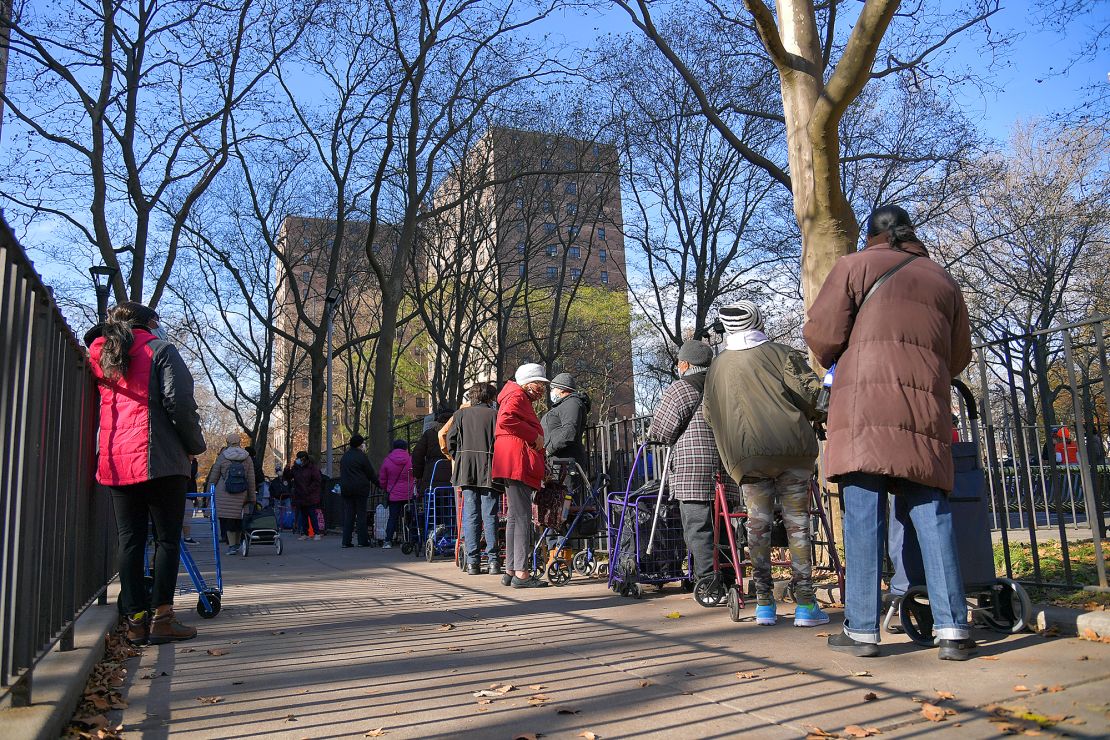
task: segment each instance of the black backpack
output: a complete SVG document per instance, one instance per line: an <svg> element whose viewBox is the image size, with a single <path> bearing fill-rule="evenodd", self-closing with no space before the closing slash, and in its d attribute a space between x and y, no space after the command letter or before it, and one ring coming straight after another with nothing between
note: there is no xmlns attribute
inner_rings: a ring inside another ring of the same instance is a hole
<svg viewBox="0 0 1110 740"><path fill-rule="evenodd" d="M225 491L228 493L243 493L247 491L247 483L246 470L244 464L239 461L234 461L230 463L225 479Z"/></svg>

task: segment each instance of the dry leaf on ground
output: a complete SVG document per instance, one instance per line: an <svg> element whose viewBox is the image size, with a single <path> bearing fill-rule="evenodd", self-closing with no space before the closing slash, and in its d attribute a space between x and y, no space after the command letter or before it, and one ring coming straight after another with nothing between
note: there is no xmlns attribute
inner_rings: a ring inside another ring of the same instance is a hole
<svg viewBox="0 0 1110 740"><path fill-rule="evenodd" d="M652 682L651 682L647 680L642 680L638 683L641 688L647 687L652 685Z"/></svg>
<svg viewBox="0 0 1110 740"><path fill-rule="evenodd" d="M221 702L225 699L221 696L212 696L208 697L196 697L196 701L206 704L216 704Z"/></svg>
<svg viewBox="0 0 1110 740"><path fill-rule="evenodd" d="M226 655L230 652L228 650L220 648L211 648L206 651L206 653L211 656L221 656Z"/></svg>
<svg viewBox="0 0 1110 740"><path fill-rule="evenodd" d="M878 699L877 693L873 692L867 692L863 697L863 701L874 701Z"/></svg>
<svg viewBox="0 0 1110 740"><path fill-rule="evenodd" d="M682 616L679 612L675 611L676 612L671 612L663 616L668 619L678 619Z"/></svg>
<svg viewBox="0 0 1110 740"><path fill-rule="evenodd" d="M827 638L832 636L832 633L828 632L817 632L814 636L821 638Z"/></svg>
<svg viewBox="0 0 1110 740"><path fill-rule="evenodd" d="M1027 687L1023 685L1016 685L1013 687L1013 691L1018 692L1027 692L1029 691L1028 687Z"/></svg>
<svg viewBox="0 0 1110 740"><path fill-rule="evenodd" d="M508 683L500 684L491 684L491 688L498 693L496 694L503 695L507 693L516 689L514 685Z"/></svg>
<svg viewBox="0 0 1110 740"><path fill-rule="evenodd" d="M955 700L956 698L955 694L951 692L947 691L940 690L936 690L936 694L938 698L938 702L948 700Z"/></svg>
<svg viewBox="0 0 1110 740"><path fill-rule="evenodd" d="M455 629L455 624L441 624L436 630L440 632L445 632L450 631Z"/></svg>
<svg viewBox="0 0 1110 740"><path fill-rule="evenodd" d="M537 694L532 696L528 697L527 701L529 705L534 706L539 706L547 702L550 698L543 694Z"/></svg>
<svg viewBox="0 0 1110 740"><path fill-rule="evenodd" d="M546 685L540 684L533 685L529 685L529 689L536 691L541 691L547 688Z"/></svg>
<svg viewBox="0 0 1110 740"><path fill-rule="evenodd" d="M862 671L852 671L849 675L853 677L871 677L874 675L869 671L864 670Z"/></svg>
<svg viewBox="0 0 1110 740"><path fill-rule="evenodd" d="M471 695L477 698L488 697L498 697L504 695L492 690L481 690L473 693Z"/></svg>
<svg viewBox="0 0 1110 740"><path fill-rule="evenodd" d="M578 737L582 737L586 740L599 740L600 736L590 731L584 731L579 733Z"/></svg>
<svg viewBox="0 0 1110 740"><path fill-rule="evenodd" d="M364 735L364 737L379 737L384 736L388 732L383 728L380 727L375 729L367 731Z"/></svg>
<svg viewBox="0 0 1110 740"><path fill-rule="evenodd" d="M980 656L980 659L984 660L993 661L998 661L1000 657L996 656L986 655L988 656Z"/></svg>
<svg viewBox="0 0 1110 740"><path fill-rule="evenodd" d="M1047 688L1048 693L1057 693L1062 691L1066 688L1062 685L1054 685Z"/></svg>
<svg viewBox="0 0 1110 740"><path fill-rule="evenodd" d="M822 738L835 738L839 737L838 734L828 732L814 725L804 725L808 732L807 736L807 740L814 740Z"/></svg>
<svg viewBox="0 0 1110 740"><path fill-rule="evenodd" d="M933 722L940 722L945 720L947 716L954 714L954 710L947 710L930 703L924 702L921 709L921 715L925 718Z"/></svg>
<svg viewBox="0 0 1110 740"><path fill-rule="evenodd" d="M293 722L298 721L296 716L292 714L290 714L285 717L285 721L288 722Z"/></svg>
<svg viewBox="0 0 1110 740"><path fill-rule="evenodd" d="M736 672L735 674L736 678L741 679L748 679L761 678L756 672Z"/></svg>
<svg viewBox="0 0 1110 740"><path fill-rule="evenodd" d="M856 725L849 725L842 730L847 737L858 738L863 738L881 734L881 732L878 728L872 727L864 727Z"/></svg>

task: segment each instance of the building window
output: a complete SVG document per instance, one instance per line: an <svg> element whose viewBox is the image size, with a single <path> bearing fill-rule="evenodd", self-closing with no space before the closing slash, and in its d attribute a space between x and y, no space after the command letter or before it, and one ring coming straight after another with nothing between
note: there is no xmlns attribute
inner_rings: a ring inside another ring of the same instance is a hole
<svg viewBox="0 0 1110 740"><path fill-rule="evenodd" d="M575 259L581 259L581 251L580 247L576 246L570 246L568 249L568 254L570 258Z"/></svg>
<svg viewBox="0 0 1110 740"><path fill-rule="evenodd" d="M517 209L523 209L525 204L524 197L517 197L515 201Z"/></svg>
<svg viewBox="0 0 1110 740"><path fill-rule="evenodd" d="M302 389L310 389L310 380L307 378L301 378L300 385Z"/></svg>
<svg viewBox="0 0 1110 740"><path fill-rule="evenodd" d="M604 247L599 250L599 261L602 263L606 263L607 259L607 251Z"/></svg>
<svg viewBox="0 0 1110 740"><path fill-rule="evenodd" d="M526 254L526 246L525 242L518 242L516 246L516 250L517 254L522 255Z"/></svg>
<svg viewBox="0 0 1110 740"><path fill-rule="evenodd" d="M553 213L554 210L552 201L547 200L542 202L542 208L543 212L548 213Z"/></svg>
<svg viewBox="0 0 1110 740"><path fill-rule="evenodd" d="M543 170L550 170L552 161L550 158L542 158L540 161L540 168Z"/></svg>
<svg viewBox="0 0 1110 740"><path fill-rule="evenodd" d="M556 230L556 224L548 222L544 224L545 233L549 235L555 234Z"/></svg>
<svg viewBox="0 0 1110 740"><path fill-rule="evenodd" d="M310 255L306 253L306 255L305 253L300 261L304 264L308 264L310 261ZM306 246L308 246L307 243L307 239L306 242Z"/></svg>
<svg viewBox="0 0 1110 740"><path fill-rule="evenodd" d="M399 396L395 399L395 403L396 407L401 408L403 408L405 402L404 398Z"/></svg>
<svg viewBox="0 0 1110 740"><path fill-rule="evenodd" d="M546 248L546 253L548 257L556 257L558 253L558 249L556 245L548 245Z"/></svg>
<svg viewBox="0 0 1110 740"><path fill-rule="evenodd" d="M424 397L418 396L416 399L416 408L426 408L426 401Z"/></svg>
<svg viewBox="0 0 1110 740"><path fill-rule="evenodd" d="M571 171L575 169L575 163L571 160L565 160L563 164L563 170Z"/></svg>
<svg viewBox="0 0 1110 740"><path fill-rule="evenodd" d="M553 266L547 267L547 277L550 279L556 279L558 275L558 268Z"/></svg>
<svg viewBox="0 0 1110 740"><path fill-rule="evenodd" d="M604 227L596 228L596 233L599 240L606 241L606 230Z"/></svg>
<svg viewBox="0 0 1110 740"><path fill-rule="evenodd" d="M601 271L600 276L601 282L604 284L608 284L609 281L608 276L608 272L606 271Z"/></svg>
<svg viewBox="0 0 1110 740"><path fill-rule="evenodd" d="M582 273L581 269L575 268L571 268L570 272L572 280L577 280L581 277Z"/></svg>
<svg viewBox="0 0 1110 740"><path fill-rule="evenodd" d="M577 182L567 182L565 185L565 194L577 194Z"/></svg>
<svg viewBox="0 0 1110 740"><path fill-rule="evenodd" d="M568 236L572 239L578 236L581 230L580 226L570 226L567 230Z"/></svg>
<svg viewBox="0 0 1110 740"><path fill-rule="evenodd" d="M302 281L307 283L311 281L311 272L306 270L301 273Z"/></svg>
<svg viewBox="0 0 1110 740"><path fill-rule="evenodd" d="M600 155L600 149L599 145L595 143L592 148L594 158L595 157L599 157Z"/></svg>
<svg viewBox="0 0 1110 740"><path fill-rule="evenodd" d="M551 179L545 179L543 182L543 191L548 192L552 190L555 182Z"/></svg>
<svg viewBox="0 0 1110 740"><path fill-rule="evenodd" d="M566 206L566 211L568 215L572 216L577 214L578 208L577 204L573 203L568 203Z"/></svg>

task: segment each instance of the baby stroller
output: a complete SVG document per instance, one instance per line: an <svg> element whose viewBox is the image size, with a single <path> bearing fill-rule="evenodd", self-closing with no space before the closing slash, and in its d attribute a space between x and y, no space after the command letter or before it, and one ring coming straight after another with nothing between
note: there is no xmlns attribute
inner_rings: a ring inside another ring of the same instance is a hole
<svg viewBox="0 0 1110 740"><path fill-rule="evenodd" d="M276 555L281 555L283 551L283 546L278 526L277 514L274 508L270 506L251 513L244 517L243 524L243 535L240 545L240 555L246 558L253 546L274 546Z"/></svg>
<svg viewBox="0 0 1110 740"><path fill-rule="evenodd" d="M954 380L953 385L964 399L971 435L971 442L953 442L952 449L955 472L954 489L949 498L958 549L958 559L973 623L1004 633L1019 633L1028 627L1033 611L1029 596L1020 584L1010 579L996 577L985 482L979 448L978 405L969 388L959 380ZM884 623L886 631L897 632L893 623L896 616L902 629L913 642L925 646L934 646L933 622L926 585L909 583L910 579L903 570L891 580L911 584L905 593L891 595ZM922 572L919 549L903 548L897 563L914 562L916 572Z"/></svg>

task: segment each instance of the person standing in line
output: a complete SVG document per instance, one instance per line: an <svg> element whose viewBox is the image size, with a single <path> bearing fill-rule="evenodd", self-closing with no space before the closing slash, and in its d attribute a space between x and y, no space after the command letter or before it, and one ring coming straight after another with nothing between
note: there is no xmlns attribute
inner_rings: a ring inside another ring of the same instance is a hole
<svg viewBox="0 0 1110 740"><path fill-rule="evenodd" d="M467 558L467 572L471 575L481 575L481 533L484 533L489 575L500 575L501 569L497 533L497 518L500 494L494 490L491 472L495 425L497 413L494 407L496 387L488 383L477 383L469 389L469 405L456 412L452 418L447 437L448 454L453 461L453 485L462 489L463 503L463 527Z"/></svg>
<svg viewBox="0 0 1110 740"><path fill-rule="evenodd" d="M838 259L809 310L803 336L816 358L825 368L836 364L828 417L827 476L840 483L845 507L844 529L847 572L844 631L829 638L829 648L864 658L879 655L883 545L886 540L888 493L894 493L894 514L904 527L916 531L941 659L962 661L971 657L966 602L948 498L955 482L952 453L951 382L971 360L970 325L962 291L945 269L931 260L915 233L908 213L898 206L882 206L869 215L865 249Z"/></svg>
<svg viewBox="0 0 1110 740"><path fill-rule="evenodd" d="M219 454L207 476L208 485L215 485L216 511L221 529L227 540L228 546L227 555L238 555L243 519L251 511L256 500L256 481L253 463L247 450L240 446L240 436L237 431L226 435L226 446Z"/></svg>
<svg viewBox="0 0 1110 740"><path fill-rule="evenodd" d="M748 300L721 308L720 319L727 332L724 349L713 361L705 380L704 412L726 470L732 478L741 482L748 516L746 523L757 601L755 613L756 625L774 625L777 621L771 570L771 532L776 502L780 504L788 540L795 602L794 627L812 627L829 623L829 616L817 606L812 579L812 534L810 528L810 483L818 453L818 441L812 424L823 419L816 406L821 384L801 352L767 338L760 309Z"/></svg>
<svg viewBox="0 0 1110 740"><path fill-rule="evenodd" d="M548 384L544 368L536 363L527 363L517 368L514 381L507 381L499 394L491 475L495 481L505 484L508 508L506 526L506 572L501 583L517 588L547 587L547 583L531 577L526 565L532 530L531 511L534 492L543 484L545 474L544 435L532 403L543 397Z"/></svg>
<svg viewBox="0 0 1110 740"><path fill-rule="evenodd" d="M344 506L341 548L349 548L353 546L352 535L357 533L357 547L369 547L369 536L367 528L367 505L373 482L377 481L378 476L362 447L366 439L356 432L349 440L348 449L340 459L340 489Z"/></svg>
<svg viewBox="0 0 1110 740"><path fill-rule="evenodd" d="M159 644L196 637L196 629L178 622L173 607L180 556L180 545L190 473L190 457L206 451L195 400L193 378L176 348L166 340L156 311L138 302L124 302L111 309L105 322L84 335L100 394L99 445L96 481L110 490L117 523L119 551L120 606L127 620L126 639L133 644ZM153 582L149 597L144 575L145 548L150 524L154 533Z"/></svg>
<svg viewBox="0 0 1110 740"><path fill-rule="evenodd" d="M306 451L298 451L292 465L286 468L283 477L291 484L293 504L296 512L296 527L299 534L298 540L306 540L310 538L309 533L310 521L315 532L313 539L322 540L320 508L322 484L322 476L314 461Z"/></svg>
<svg viewBox="0 0 1110 740"><path fill-rule="evenodd" d="M413 472L413 460L408 451L408 442L403 439L395 439L392 444L392 451L383 462L380 475L380 487L387 492L389 503L389 517L387 523L383 549L390 549L402 516L404 505L413 498L414 479Z"/></svg>
<svg viewBox="0 0 1110 740"><path fill-rule="evenodd" d="M541 419L547 456L554 458L573 458L584 470L587 465L586 453L583 438L591 405L589 397L586 393L577 391L573 375L564 372L559 374L551 381L550 402L550 409Z"/></svg>
<svg viewBox="0 0 1110 740"><path fill-rule="evenodd" d="M438 436L439 431L453 415L453 409L442 407L437 410L432 424L426 429L413 447L411 459L413 475L418 484L418 490L422 495L431 487L451 487L451 466L441 448Z"/></svg>
<svg viewBox="0 0 1110 740"><path fill-rule="evenodd" d="M713 350L704 342L692 339L684 342L678 351L677 368L679 379L664 391L647 433L647 439L665 446L673 446L667 478L667 493L678 501L684 539L691 557L694 576L698 579L713 575L713 505L717 475L721 476L730 505L740 501L740 489L722 467L713 431L707 423L703 411L703 397L707 371L713 358Z"/></svg>

